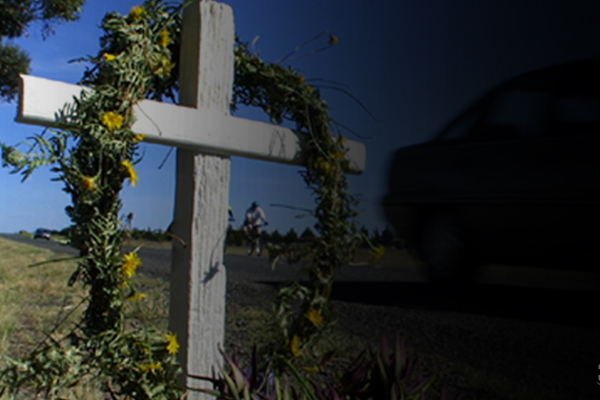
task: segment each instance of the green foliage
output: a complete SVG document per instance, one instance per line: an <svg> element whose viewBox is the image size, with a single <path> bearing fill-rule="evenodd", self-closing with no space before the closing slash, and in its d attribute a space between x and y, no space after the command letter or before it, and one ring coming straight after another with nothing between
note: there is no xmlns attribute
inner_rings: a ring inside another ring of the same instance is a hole
<svg viewBox="0 0 600 400"><path fill-rule="evenodd" d="M390 228L390 227L386 225L386 228L382 231L379 245L380 244L386 247L390 247L393 246L395 237L393 232Z"/></svg>
<svg viewBox="0 0 600 400"><path fill-rule="evenodd" d="M1 0L0 6L0 98L7 101L13 101L18 92L18 73L29 74L31 59L25 51L13 44L2 42L2 38L17 38L27 33L27 27L34 22L42 22L42 34L44 38L53 33L52 24L77 20L85 0Z"/></svg>
<svg viewBox="0 0 600 400"><path fill-rule="evenodd" d="M244 243L246 236L245 232L241 229L238 229L228 228L226 240L226 244L229 246L242 246Z"/></svg>
<svg viewBox="0 0 600 400"><path fill-rule="evenodd" d="M24 237L29 239L33 239L33 233L21 230L20 232L19 230L19 235L23 236Z"/></svg>
<svg viewBox="0 0 600 400"><path fill-rule="evenodd" d="M306 228L302 233L300 236L301 239L310 240L312 240L316 238L316 236L310 228Z"/></svg>
<svg viewBox="0 0 600 400"><path fill-rule="evenodd" d="M298 240L298 235L292 227L284 237L284 242L287 243L292 243Z"/></svg>
<svg viewBox="0 0 600 400"><path fill-rule="evenodd" d="M276 64L267 63L248 51L247 45L238 41L235 53L235 71L234 104L242 104L262 108L270 117L272 122L279 124L286 120L296 123L296 130L302 133L302 159L307 168L302 175L307 186L312 190L317 206L313 213L318 222L315 226L318 238L309 246L270 246L270 255L275 262L283 256L293 261L311 255L312 265L308 270L309 280L307 287L295 284L282 288L280 303L276 307L287 345L282 348L289 348L293 340L305 343L318 332L313 323L302 316L311 313L317 312L330 322L329 302L335 271L351 259L353 250L360 239L352 219L358 214L354 207L357 202L349 192L346 174L352 167L345 157L347 151L344 138L332 132L328 108L319 91L307 84L304 77L292 69ZM290 304L282 304L295 298L302 298L301 310L292 317ZM330 40L329 44L334 45L337 41Z"/></svg>
<svg viewBox="0 0 600 400"><path fill-rule="evenodd" d="M283 235L280 234L278 230L276 230L271 233L271 237L270 239L271 243L275 244L279 244L282 243L284 239Z"/></svg>
<svg viewBox="0 0 600 400"><path fill-rule="evenodd" d="M0 10L0 20L2 20L2 24L0 24L0 36L11 38L19 37L26 33L27 26L36 21L41 21L43 24L42 28L45 35L52 32L51 24L66 21L74 21L78 19L84 0L2 0Z"/></svg>
<svg viewBox="0 0 600 400"><path fill-rule="evenodd" d="M175 377L179 367L173 355L177 350L176 338L169 335L166 343L159 332L128 330L124 321L124 305L130 293L137 293L131 278L141 261L135 251L123 256L120 251L124 234L118 215L121 209L120 191L127 180L134 187L138 179L134 166L139 161L138 146L143 137L132 132L133 106L144 98L173 98L177 88L175 61L178 54L181 23L180 6L149 0L142 6L134 7L128 15L107 14L102 23L101 49L96 56L83 59L91 64L80 83L94 89L82 94L73 107L62 111L63 129L50 131L49 136L37 135L26 145L26 152L2 144L2 163L11 166L26 179L39 166L50 165L73 202L66 210L74 226L68 231L70 242L80 251L80 262L69 283L80 283L89 290L88 303L81 322L64 340L50 340L28 358L16 362L1 374L3 387L13 394L26 384L53 397L57 386L66 386L91 374L113 398L179 398L184 394L177 386ZM275 123L292 120L301 134L301 157L306 169L302 174L305 183L313 192L317 205L312 215L316 217L315 233L305 233L311 240L299 244L297 232L291 230L283 239L284 244L270 246L270 255L276 260L284 254L291 260L311 256L307 284L294 283L281 288L274 309L280 333L273 356L278 371L284 371L297 379L302 391L295 391L276 379L274 398L315 398L314 393L298 373L294 363L301 359L312 367L323 363L330 357L322 343L329 338L329 329L334 319L329 300L336 271L349 261L361 238L352 220L358 213L354 208L357 202L349 192L346 175L353 167L346 158L345 139L332 131L328 108L319 91L307 84L304 77L291 69L265 62L249 52L245 44L238 42L234 51L235 75L233 103L261 107ZM238 389L243 380L233 367L234 379L223 378ZM68 0L55 6L68 12ZM330 37L327 47L337 43L337 38Z"/></svg>
<svg viewBox="0 0 600 400"><path fill-rule="evenodd" d="M173 238L166 232L160 229L154 229L148 228L144 230L137 228L133 228L129 233L132 239L144 240L155 241L169 241Z"/></svg>
<svg viewBox="0 0 600 400"><path fill-rule="evenodd" d="M10 392L22 386L33 389L36 395L42 394L47 398L57 398L60 391L75 386L83 379L91 379L102 385L98 389L108 392L114 397L119 396L136 399L172 399L180 390L177 383L177 376L181 370L167 349L168 340L154 332L146 331L118 334L114 332L108 332L84 339L74 330L67 338L60 342L49 339L38 349L22 360L8 359L9 365L1 374L2 381L10 383L0 389L0 395L6 391Z"/></svg>
<svg viewBox="0 0 600 400"><path fill-rule="evenodd" d="M18 93L19 78L19 74L26 74L30 72L30 64L31 60L28 54L20 48L10 43L0 43L0 97L8 101L12 101Z"/></svg>
<svg viewBox="0 0 600 400"><path fill-rule="evenodd" d="M177 47L181 21L180 8L148 0L143 6L135 7L129 15L109 14L103 20L104 33L99 54L86 60L92 65L81 82L94 90L82 94L71 108L63 110L64 129L51 131L49 136L34 136L25 153L14 147L2 146L3 161L26 178L40 165L50 165L64 185L64 191L70 195L72 203L66 210L74 225L68 231L70 244L79 250L79 263L68 284L82 284L89 292L87 305L80 323L63 339L46 340L34 353L22 360L16 360L0 374L3 390L15 393L25 387L55 398L60 387L68 387L89 375L113 398L144 399L176 399L183 395L176 378L181 369L175 357L178 347L175 336L158 331L130 329L123 323L125 302L137 291L132 278L141 261L135 251L122 256L123 230L118 216L121 209L120 191L127 180L134 187L138 179L134 165L139 161L138 146L143 137L130 130L134 121L132 107L143 98L170 95L173 89L171 71L174 66L171 44ZM67 3L56 2L56 10Z"/></svg>

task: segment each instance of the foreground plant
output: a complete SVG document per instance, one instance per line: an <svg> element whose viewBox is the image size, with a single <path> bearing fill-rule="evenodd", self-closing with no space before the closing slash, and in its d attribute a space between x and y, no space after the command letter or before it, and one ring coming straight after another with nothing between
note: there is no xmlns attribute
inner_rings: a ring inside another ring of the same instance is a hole
<svg viewBox="0 0 600 400"><path fill-rule="evenodd" d="M401 399L412 400L421 399L434 381L434 376L424 377L422 368L416 352L409 353L406 346L405 339L397 336L395 341L391 347L386 336L382 336L380 347L376 350L370 349L357 358L349 369L340 379L339 389L342 395L354 399Z"/></svg>
<svg viewBox="0 0 600 400"><path fill-rule="evenodd" d="M164 96L172 97L177 87L176 67L181 21L181 5L169 6L150 0L142 6L133 7L128 15L108 14L103 21L104 34L98 56L87 59L92 65L81 82L93 90L81 94L71 109L63 110L64 129L50 132L50 138L38 134L30 148L40 152L23 154L16 148L2 145L3 161L28 177L38 166L51 165L73 200L67 211L73 223L70 240L80 253L80 262L69 283L80 283L89 289L89 299L82 320L64 340L49 340L26 360L16 361L1 373L3 389L13 393L28 385L50 397L57 397L59 390L75 384L83 377L93 375L110 396L136 399L159 398L178 398L183 394L175 379L179 369L174 356L178 348L175 337L151 330L141 332L127 331L123 312L124 302L138 297L132 279L141 261L135 252L122 255L123 233L118 216L121 209L120 191L126 181L135 186L139 179L135 166L138 161L138 145L144 137L131 131L134 104L145 98L160 99ZM309 353L317 367L327 356L319 353L318 340L326 336L334 316L329 303L335 272L351 259L353 251L360 239L352 219L358 214L354 208L357 203L349 192L345 174L353 168L345 157L346 151L344 138L333 132L327 105L315 88L307 84L305 78L294 70L265 62L249 52L245 44L238 42L235 52L235 74L234 103L261 107L275 123L290 119L302 135L302 156L307 169L301 174L315 195L318 238L305 250L312 258L308 285L296 284L282 288L276 307L276 313L281 333L279 346L274 357L293 369L291 361ZM331 35L327 45L335 45L338 40Z"/></svg>
<svg viewBox="0 0 600 400"><path fill-rule="evenodd" d="M89 296L82 320L63 340L49 339L24 360L10 360L9 366L1 372L2 392L15 393L25 387L52 399L84 378L90 377L113 398L151 399L174 399L183 396L176 379L181 370L175 356L179 347L174 336L151 329L126 330L123 313L124 303L136 293L132 278L141 262L136 252L122 255L123 232L119 219L121 204L119 194L127 180L134 187L137 183L138 144L144 137L130 130L134 121L132 107L144 98L159 98L163 95L172 95L176 80L171 74L174 64L171 45L178 41L180 26L180 5L169 6L150 0L142 6L134 7L129 15L109 14L104 18L102 26L105 31L98 56L86 59L93 66L86 73L81 83L93 89L82 94L71 109L65 109L62 116L67 123L63 129L50 131L50 137L37 135L31 148L40 152L23 154L16 148L2 145L3 162L22 172L25 180L37 167L50 164L73 202L66 210L73 224L69 243L79 250L79 263L68 284L79 283L88 288Z"/></svg>
<svg viewBox="0 0 600 400"><path fill-rule="evenodd" d="M370 348L364 351L343 371L330 371L329 378L324 382L316 379L313 371L303 371L294 367L292 363L276 355L260 363L255 347L250 365L246 368L241 367L238 363L222 351L227 365L220 370L218 375L202 378L213 384L213 389L203 390L221 400L289 400L394 400L398 399L413 400L424 400L435 381L435 377L425 375L417 354L408 350L404 339L397 336L391 347L386 336L382 336L380 347L376 349ZM444 384L440 394L440 400L450 400L449 389ZM287 370L274 368L278 361L288 363ZM462 396L451 398L459 400Z"/></svg>
<svg viewBox="0 0 600 400"><path fill-rule="evenodd" d="M306 270L309 277L308 285L292 284L281 289L276 308L276 313L280 326L283 340L282 353L292 356L297 346L305 346L322 331L322 327L334 320L329 301L336 271L351 260L353 251L360 239L353 218L359 214L354 208L357 203L349 191L346 173L353 168L345 157L347 151L344 138L334 133L328 108L319 91L307 83L304 77L298 72L275 63L267 63L249 51L246 44L238 42L235 52L235 76L234 103L259 107L267 113L273 122L278 124L285 120L289 120L296 124L296 129L303 134L302 156L307 169L301 173L305 182L313 192L317 205L312 215L318 220L315 226L318 236L309 246L297 247L295 251L298 258L311 256L312 266ZM288 249L270 248L270 255L275 258ZM293 300L300 300L299 308L293 306ZM337 40L330 40L329 45L337 44ZM307 315L316 317L311 319Z"/></svg>

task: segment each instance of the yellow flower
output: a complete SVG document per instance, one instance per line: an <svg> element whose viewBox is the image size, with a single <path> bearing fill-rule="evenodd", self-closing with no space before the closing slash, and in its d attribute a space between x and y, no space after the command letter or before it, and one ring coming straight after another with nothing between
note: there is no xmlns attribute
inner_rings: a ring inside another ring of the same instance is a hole
<svg viewBox="0 0 600 400"><path fill-rule="evenodd" d="M161 58L159 66L153 72L161 77L166 77L170 75L172 69L174 68L175 64L169 58L165 57Z"/></svg>
<svg viewBox="0 0 600 400"><path fill-rule="evenodd" d="M135 273L138 267L141 263L140 257L135 252L131 252L123 256L123 263L121 268L122 274L126 279L131 279Z"/></svg>
<svg viewBox="0 0 600 400"><path fill-rule="evenodd" d="M146 294L144 293L136 293L126 298L125 300L130 301L137 301L142 300L146 298Z"/></svg>
<svg viewBox="0 0 600 400"><path fill-rule="evenodd" d="M304 370L309 373L318 373L320 370L318 366L313 366L311 367L305 367Z"/></svg>
<svg viewBox="0 0 600 400"><path fill-rule="evenodd" d="M299 355L300 351L300 337L296 335L294 335L292 339L290 344L290 348L294 357L296 357Z"/></svg>
<svg viewBox="0 0 600 400"><path fill-rule="evenodd" d="M81 183L85 190L89 191L93 191L94 190L96 186L93 178L88 176L84 176Z"/></svg>
<svg viewBox="0 0 600 400"><path fill-rule="evenodd" d="M153 363L140 365L140 369L145 373L149 372L153 374L154 375L157 371L162 369L162 363L160 362L155 362Z"/></svg>
<svg viewBox="0 0 600 400"><path fill-rule="evenodd" d="M368 261L371 262L372 262L382 257L385 253L385 247L381 245L378 246L373 248L370 251L371 256Z"/></svg>
<svg viewBox="0 0 600 400"><path fill-rule="evenodd" d="M166 348L169 354L175 354L179 351L180 346L177 340L177 335L172 333L165 335L166 339L167 339L168 343Z"/></svg>
<svg viewBox="0 0 600 400"><path fill-rule="evenodd" d="M139 143L144 140L145 136L145 134L136 134L133 139L134 144L135 143Z"/></svg>
<svg viewBox="0 0 600 400"><path fill-rule="evenodd" d="M343 159L345 157L346 151L342 151L340 152L334 153L330 155L331 158L335 160L339 159Z"/></svg>
<svg viewBox="0 0 600 400"><path fill-rule="evenodd" d="M112 54L108 53L104 53L103 56L104 60L109 62L115 60L116 58L116 56Z"/></svg>
<svg viewBox="0 0 600 400"><path fill-rule="evenodd" d="M102 123L107 129L112 130L119 129L122 127L124 118L123 116L118 114L111 111L108 111L101 116L101 121Z"/></svg>
<svg viewBox="0 0 600 400"><path fill-rule="evenodd" d="M298 83L300 84L304 84L305 82L305 77L301 75L300 74L297 78Z"/></svg>
<svg viewBox="0 0 600 400"><path fill-rule="evenodd" d="M306 315L306 316L313 324L317 326L321 326L323 323L323 316L320 311L315 309L311 309Z"/></svg>
<svg viewBox="0 0 600 400"><path fill-rule="evenodd" d="M328 173L333 168L331 164L324 159L323 158L319 158L317 162L318 168L323 172Z"/></svg>
<svg viewBox="0 0 600 400"><path fill-rule="evenodd" d="M135 6L131 8L129 15L134 22L138 21L145 13L145 10L143 6Z"/></svg>
<svg viewBox="0 0 600 400"><path fill-rule="evenodd" d="M159 44L164 48L166 48L171 42L169 31L167 29L163 29L160 33L160 35Z"/></svg>
<svg viewBox="0 0 600 400"><path fill-rule="evenodd" d="M330 35L330 37L328 41L329 45L336 45L339 41L339 40L336 36Z"/></svg>
<svg viewBox="0 0 600 400"><path fill-rule="evenodd" d="M123 160L125 161L122 161L122 165L126 168L132 187L137 185L138 177L137 173L131 162L127 160Z"/></svg>

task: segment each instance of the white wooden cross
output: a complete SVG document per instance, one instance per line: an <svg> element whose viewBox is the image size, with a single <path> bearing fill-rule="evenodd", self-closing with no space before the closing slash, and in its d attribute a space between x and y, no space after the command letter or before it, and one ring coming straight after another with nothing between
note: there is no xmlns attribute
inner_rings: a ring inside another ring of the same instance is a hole
<svg viewBox="0 0 600 400"><path fill-rule="evenodd" d="M180 105L175 105L145 100L136 105L134 131L146 134L145 141L177 147L176 192L173 231L183 242L173 241L169 320L170 329L177 334L181 346L179 356L184 372L182 383L188 390L188 400L210 398L195 390L208 385L197 376L210 376L213 367L222 364L218 348L224 346L226 273L223 263L223 242L227 226L227 213L229 202L230 156L239 156L301 166L300 152L301 136L288 128L229 116L234 72L234 26L232 9L227 5L211 1L200 0L187 7L184 12L180 69ZM83 88L75 85L24 75L22 81L19 109L16 121L44 126L57 126L60 121L58 111L80 94ZM366 154L364 144L347 141L347 156L354 168L353 173L359 173L364 170Z"/></svg>

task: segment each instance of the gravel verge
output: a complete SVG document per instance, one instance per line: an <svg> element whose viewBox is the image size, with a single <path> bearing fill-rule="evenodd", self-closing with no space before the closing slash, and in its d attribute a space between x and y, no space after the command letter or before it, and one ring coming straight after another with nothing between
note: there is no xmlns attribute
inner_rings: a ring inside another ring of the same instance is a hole
<svg viewBox="0 0 600 400"><path fill-rule="evenodd" d="M600 399L600 386L596 383L600 358L600 330L596 328L582 327L447 311L434 311L406 307L364 304L348 301L333 300L333 304L338 313L338 325L341 330L372 345L377 345L382 334L399 334L406 338L408 346L416 350L427 368L437 372L440 382L446 382L455 393L463 393L462 399L485 400L577 400ZM228 310L233 310L237 307L255 307L268 310L276 290L272 285L237 281L228 283ZM238 328L235 334L228 333L226 344L239 346L250 345ZM430 398L439 398L433 391Z"/></svg>

